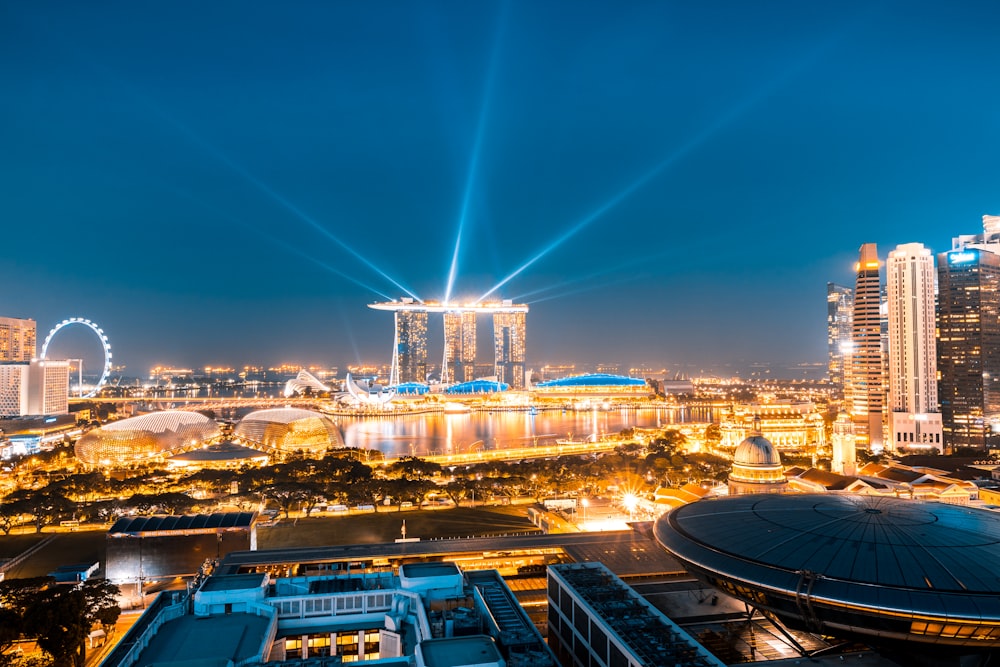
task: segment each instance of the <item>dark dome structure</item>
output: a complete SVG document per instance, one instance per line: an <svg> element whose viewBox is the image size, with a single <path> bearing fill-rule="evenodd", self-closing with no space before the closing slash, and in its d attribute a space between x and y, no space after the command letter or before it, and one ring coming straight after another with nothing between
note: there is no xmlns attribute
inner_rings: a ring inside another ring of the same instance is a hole
<svg viewBox="0 0 1000 667"><path fill-rule="evenodd" d="M1000 560L1000 515L984 510L946 504L870 496L827 494L790 494L786 495L747 495L699 501L673 510L657 520L653 531L658 542L696 577L799 629L884 643L901 642L994 649L1000 639L1000 583L996 565Z"/></svg>

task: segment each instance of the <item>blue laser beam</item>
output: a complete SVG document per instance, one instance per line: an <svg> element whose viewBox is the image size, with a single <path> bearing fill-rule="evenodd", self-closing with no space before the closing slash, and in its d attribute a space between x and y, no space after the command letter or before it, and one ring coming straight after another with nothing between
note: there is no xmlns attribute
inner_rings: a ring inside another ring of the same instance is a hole
<svg viewBox="0 0 1000 667"><path fill-rule="evenodd" d="M315 264L326 270L339 276L389 301L393 298L375 288L362 282L354 277L339 270L331 266L325 262L309 255L277 238L261 232L258 233L270 242L283 248L287 251Z"/></svg>
<svg viewBox="0 0 1000 667"><path fill-rule="evenodd" d="M332 233L321 224L300 209L286 198L263 182L220 150L202 138L189 128L161 110L154 108L159 115L181 132L189 139L255 187L264 194L343 249L360 262L414 299L421 301L418 296Z"/></svg>
<svg viewBox="0 0 1000 667"><path fill-rule="evenodd" d="M547 285L531 291L520 294L513 299L518 302L524 301L531 297L564 287L574 285L610 274L616 273L622 270L652 262L668 255L668 252L664 252L642 258L638 258L614 265L587 275Z"/></svg>
<svg viewBox="0 0 1000 667"><path fill-rule="evenodd" d="M532 305L589 291L601 288L632 282L641 278L638 274L621 277L613 281L587 286L583 286L579 288L562 292L524 302L530 305Z"/></svg>
<svg viewBox="0 0 1000 667"><path fill-rule="evenodd" d="M495 35L486 77L478 121L466 176L466 181L460 209L457 233L446 284L444 302L449 303L457 274L462 239L469 212L472 195L479 171L479 164L485 127L496 75L498 56L506 15L506 5L501 8L501 14Z"/></svg>
<svg viewBox="0 0 1000 667"><path fill-rule="evenodd" d="M754 106L814 63L824 51L828 50L839 35L834 35L814 49L803 58L794 60L794 65L772 79L758 90L730 108L713 122L685 142L669 155L642 174L627 186L548 244L479 298L480 301L488 297L601 217L646 185L666 169L703 144L720 131L746 113Z"/></svg>

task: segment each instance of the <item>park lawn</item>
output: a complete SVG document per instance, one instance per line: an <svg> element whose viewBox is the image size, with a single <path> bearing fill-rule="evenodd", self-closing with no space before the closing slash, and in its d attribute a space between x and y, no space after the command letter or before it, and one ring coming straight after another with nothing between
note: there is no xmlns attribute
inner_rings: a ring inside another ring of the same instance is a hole
<svg viewBox="0 0 1000 667"><path fill-rule="evenodd" d="M428 539L479 536L538 531L527 519L525 507L511 506L482 508L456 508L437 510L418 510L398 512L383 512L349 516L301 518L297 521L283 519L273 526L258 526L258 548L262 550L295 547L381 543L392 542L401 537L402 521L406 521L406 538Z"/></svg>
<svg viewBox="0 0 1000 667"><path fill-rule="evenodd" d="M106 551L106 529L100 530L85 530L70 532L13 535L0 538L0 554L5 558L12 558L44 539L54 536L55 539L25 561L6 572L6 578L26 578L46 575L62 565L99 562L103 568Z"/></svg>

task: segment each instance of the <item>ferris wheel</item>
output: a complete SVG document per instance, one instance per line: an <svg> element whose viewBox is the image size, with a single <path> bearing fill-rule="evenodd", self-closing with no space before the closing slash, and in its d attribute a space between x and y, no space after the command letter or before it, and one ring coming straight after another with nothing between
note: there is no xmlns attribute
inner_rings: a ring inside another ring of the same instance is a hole
<svg viewBox="0 0 1000 667"><path fill-rule="evenodd" d="M85 398L93 398L107 383L112 365L112 355L110 346L107 336L97 324L88 319L80 318L69 318L56 325L47 335L42 346L40 359L46 359L48 348L54 336L61 330L72 325L81 325L90 329L97 335L103 350L104 358L103 370L98 381L93 389L88 393L80 397Z"/></svg>

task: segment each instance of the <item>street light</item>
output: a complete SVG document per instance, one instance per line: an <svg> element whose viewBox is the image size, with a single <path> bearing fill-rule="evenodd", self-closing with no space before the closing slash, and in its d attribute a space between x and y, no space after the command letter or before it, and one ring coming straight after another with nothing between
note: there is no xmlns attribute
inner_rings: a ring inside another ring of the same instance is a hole
<svg viewBox="0 0 1000 667"><path fill-rule="evenodd" d="M581 505L583 509L583 524L585 525L587 521L587 509L589 505L589 500L586 498L581 498Z"/></svg>
<svg viewBox="0 0 1000 667"><path fill-rule="evenodd" d="M633 493L629 492L624 494L622 501L623 507L629 512L630 520L634 520L634 514L639 502L639 498Z"/></svg>

